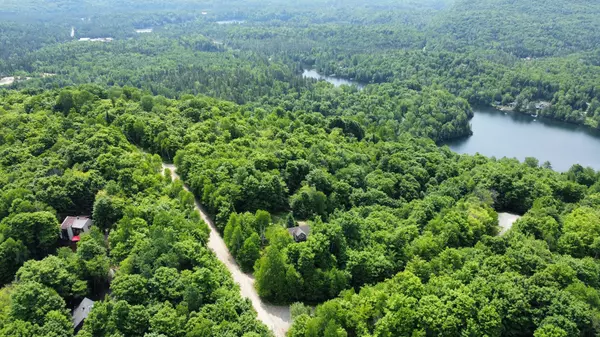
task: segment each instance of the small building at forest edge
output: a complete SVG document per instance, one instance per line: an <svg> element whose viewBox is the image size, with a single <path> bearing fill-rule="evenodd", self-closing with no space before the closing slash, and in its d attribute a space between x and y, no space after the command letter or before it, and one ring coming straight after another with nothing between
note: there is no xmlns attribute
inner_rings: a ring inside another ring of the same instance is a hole
<svg viewBox="0 0 600 337"><path fill-rule="evenodd" d="M86 297L80 303L77 307L73 309L72 316L72 320L75 332L78 332L82 327L85 320L88 316L94 305L94 301L93 301Z"/></svg>
<svg viewBox="0 0 600 337"><path fill-rule="evenodd" d="M288 227L288 231L292 236L296 242L303 242L307 240L308 236L310 233L310 226L306 225L302 226L300 226L289 228Z"/></svg>
<svg viewBox="0 0 600 337"><path fill-rule="evenodd" d="M68 241L75 242L80 241L80 234L89 232L92 225L92 221L89 216L67 216L61 225L61 231L60 235L61 239Z"/></svg>

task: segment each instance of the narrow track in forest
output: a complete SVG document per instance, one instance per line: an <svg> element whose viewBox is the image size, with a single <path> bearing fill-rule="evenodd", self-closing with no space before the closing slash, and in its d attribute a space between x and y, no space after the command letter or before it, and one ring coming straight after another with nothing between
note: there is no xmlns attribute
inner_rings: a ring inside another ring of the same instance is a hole
<svg viewBox="0 0 600 337"><path fill-rule="evenodd" d="M212 220L202 205L195 198L195 207L201 216L202 220L209 226L210 232L208 246L215 254L220 261L224 264L231 274L235 282L239 285L242 297L248 298L251 302L253 307L257 313L257 317L261 321L273 332L276 337L284 337L291 323L291 319L289 306L278 306L265 303L259 296L254 286L254 279L251 275L243 273L233 257L230 253ZM163 170L168 169L171 173L172 180L179 179L174 165L163 163ZM184 189L190 190L184 183Z"/></svg>

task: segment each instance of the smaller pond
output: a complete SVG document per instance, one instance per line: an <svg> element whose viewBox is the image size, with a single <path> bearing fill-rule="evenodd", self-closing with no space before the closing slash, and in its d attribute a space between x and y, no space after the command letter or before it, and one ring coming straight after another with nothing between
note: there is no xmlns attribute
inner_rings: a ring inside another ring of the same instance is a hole
<svg viewBox="0 0 600 337"><path fill-rule="evenodd" d="M217 24L220 25L240 24L242 24L246 22L245 20L225 20L221 21L216 21Z"/></svg>
<svg viewBox="0 0 600 337"><path fill-rule="evenodd" d="M0 86L6 85L10 85L15 82L15 77L5 77L0 79Z"/></svg>
<svg viewBox="0 0 600 337"><path fill-rule="evenodd" d="M302 76L305 78L309 78L326 81L332 84L336 87L343 85L353 86L354 85L360 89L365 86L357 82L342 78L333 76L327 76L319 74L316 70L308 70L304 69Z"/></svg>
<svg viewBox="0 0 600 337"><path fill-rule="evenodd" d="M24 81L29 80L32 78L30 77L16 76L13 76L9 77L5 77L0 79L0 86L5 86L10 85L16 82Z"/></svg>
<svg viewBox="0 0 600 337"><path fill-rule="evenodd" d="M111 42L115 39L111 37L99 38L90 38L84 37L86 38L80 38L79 41L86 42Z"/></svg>

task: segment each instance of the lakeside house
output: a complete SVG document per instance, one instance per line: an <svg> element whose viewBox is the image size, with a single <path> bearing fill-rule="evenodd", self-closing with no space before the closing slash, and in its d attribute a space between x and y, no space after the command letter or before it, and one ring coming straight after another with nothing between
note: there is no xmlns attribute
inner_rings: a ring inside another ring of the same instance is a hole
<svg viewBox="0 0 600 337"><path fill-rule="evenodd" d="M89 216L69 216L64 219L61 225L61 229L60 236L62 240L73 242L79 242L81 234L89 232L93 223Z"/></svg>
<svg viewBox="0 0 600 337"><path fill-rule="evenodd" d="M548 108L552 105L551 104L550 102L546 102L542 101L537 103L536 104L535 106L536 110L543 110Z"/></svg>
<svg viewBox="0 0 600 337"><path fill-rule="evenodd" d="M304 226L300 226L289 228L287 229L290 234L297 243L306 241L310 233L310 226L306 225L302 225Z"/></svg>
<svg viewBox="0 0 600 337"><path fill-rule="evenodd" d="M82 300L78 306L73 309L72 314L72 321L74 328L76 334L83 326L84 321L89 315L94 305L94 301L93 301L86 297Z"/></svg>

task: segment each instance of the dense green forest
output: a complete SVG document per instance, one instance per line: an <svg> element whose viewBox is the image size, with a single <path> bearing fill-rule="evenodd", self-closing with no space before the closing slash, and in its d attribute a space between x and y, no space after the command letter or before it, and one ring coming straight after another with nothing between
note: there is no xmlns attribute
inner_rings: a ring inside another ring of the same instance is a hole
<svg viewBox="0 0 600 337"><path fill-rule="evenodd" d="M2 23L0 74L33 77L37 79L16 83L17 87L48 88L93 82L105 85L130 85L169 97L178 97L184 93L201 93L241 103L310 90L298 75L303 67L314 67L326 74L335 74L366 83L398 83L409 87L438 85L475 105L516 104L516 112L535 113L535 102L546 101L552 103L540 113L546 117L599 128L600 114L595 80L600 70L595 46L599 5L592 1L539 3L498 0L488 1L427 1L421 4L409 1L362 4L350 2L327 7L325 1L308 1L296 6L273 0L270 5L235 1L221 5L210 3L145 1L138 5L112 1L89 2L69 1L44 3L44 10L31 15L35 1L8 3L4 11L21 15L26 19ZM113 43L76 41L82 38L114 37ZM50 14L68 9L75 12L60 21ZM154 28L152 34L135 34L135 28ZM242 24L215 24L220 20L239 20ZM39 79L41 73L57 74ZM75 27L75 36L70 38L71 27ZM456 132L461 137L469 132Z"/></svg>
<svg viewBox="0 0 600 337"><path fill-rule="evenodd" d="M293 321L286 335L295 337L410 336L595 336L600 334L600 172L577 165L562 173L532 157L523 160L456 154L442 143L471 135L472 107L491 106L600 129L600 51L597 47L600 7L595 1L431 0L374 1L282 0L171 1L5 0L0 11L0 78L17 77L0 88L0 336L113 337L284 336L265 321L252 299L244 298L227 265L208 246L209 236L216 235L194 207L196 199L211 217L229 252L244 273L253 274L258 301L289 306ZM70 215L91 215L95 226L73 247L65 247L59 239L61 221ZM70 312L85 296L96 301L80 332L74 330ZM301 76L308 69L354 81L355 85L335 85ZM522 215L506 233L499 225L499 212ZM173 180L161 163L174 163L181 180ZM299 225L310 230L302 240L290 233Z"/></svg>
<svg viewBox="0 0 600 337"><path fill-rule="evenodd" d="M97 87L84 87L86 109L64 113L56 108L62 101L54 92L33 96L16 92L2 97L0 124L2 161L1 224L2 284L13 283L2 289L0 336L71 336L73 329L67 309L72 307L85 296L104 300L96 304L80 336L198 335L209 336L269 336L267 329L257 321L248 301L242 300L228 273L205 246L208 237L207 228L193 209L193 196L183 190L180 181L173 182L162 175L160 156L142 153L128 142L119 129L106 125L102 103L94 104L98 96L106 97L106 91ZM73 214L93 214L95 227L91 234L82 237L76 252L57 246L58 220ZM110 269L118 270L111 284L111 296L104 298Z"/></svg>
<svg viewBox="0 0 600 337"><path fill-rule="evenodd" d="M175 162L184 178L213 215L231 251L245 270L255 269L259 294L274 302L305 301L312 304L334 297L341 291L383 281L401 271L414 274L425 286L436 274L436 260L457 253L457 263L443 264L445 273L458 272L463 264L475 267L468 252L491 244L494 252L508 261L506 267L489 271L491 279L509 271L526 280L551 262L545 258L537 262L537 254L571 254L565 273L573 273L568 283L547 285L570 296L567 304L587 308L575 316L560 316L568 328L594 331L593 322L596 305L589 297L596 282L574 272L572 264L595 266L595 202L600 186L597 173L576 166L566 175L542 168L532 159L525 163L456 155L445 148L438 148L433 141L405 134L392 142L360 139L360 125L335 116L281 110L247 110L235 104L204 97L187 96L179 100L148 96L132 88L104 90L93 85L38 94L10 93L3 97L3 170L13 174L5 177L3 200L5 217L2 224L6 262L4 281L9 282L16 273L16 283L7 289L13 302L8 307L4 325L5 336L31 325L44 332L48 317L14 310L28 281L44 282L59 295L51 308L58 310L81 296L94 294L103 287L109 266L119 265L117 276L111 283L111 297L96 306L82 333L101 336L117 331L132 336L162 329L200 329L196 324L233 329L230 324L243 324L234 331L266 333L250 316L239 315L250 308L240 299L238 313L219 322L210 322L211 310L222 310L217 283L234 295L236 288L221 280L220 267L202 245L207 236L191 209L193 197L160 176L160 157L145 157L126 141L168 158L178 150ZM54 247L51 228L58 226L57 217L75 212L93 213L98 229L109 229L108 248L100 230L81 242L76 253ZM287 211L299 220L309 219L313 232L306 242L295 244L285 229ZM527 213L511 235L497 239L497 209ZM136 317L140 326L121 326L110 311L120 306L145 306L149 316ZM333 319L314 327L304 315L291 330L314 329L359 329ZM519 252L527 268L506 253L509 245L522 244L524 236L543 251ZM502 333L501 322L517 329L500 311L494 330ZM520 322L531 329L540 326L532 313L529 321ZM158 327L160 319L176 319L180 324ZM21 266L28 256L41 258L52 252L57 254ZM32 241L24 242L22 228L29 228ZM577 219L586 219L590 227L581 227ZM64 269L43 266L47 263L64 265ZM539 321L552 316L543 309ZM47 273L65 272L64 276L38 274ZM475 321L473 330L487 323ZM199 286L207 293L193 293ZM203 270L213 276L206 281ZM453 329L468 329L460 324ZM428 327L413 326L414 331Z"/></svg>

